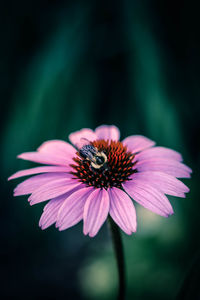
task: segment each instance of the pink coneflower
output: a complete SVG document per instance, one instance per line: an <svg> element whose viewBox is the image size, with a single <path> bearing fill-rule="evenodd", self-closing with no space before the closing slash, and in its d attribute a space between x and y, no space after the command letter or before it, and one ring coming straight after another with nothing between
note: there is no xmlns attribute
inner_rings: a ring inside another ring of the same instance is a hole
<svg viewBox="0 0 200 300"><path fill-rule="evenodd" d="M184 198L189 188L176 178L190 178L191 169L182 163L182 155L173 150L162 147L152 147L156 144L147 138L139 135L130 136L121 141L119 129L114 126L103 125L94 130L88 129L83 129L69 135L69 139L73 146L64 141L58 140L47 141L40 146L37 151L20 154L18 158L48 165L20 171L11 176L8 180L35 174L39 174L24 181L17 186L14 191L15 196L31 194L28 200L31 205L50 200L45 206L39 222L40 227L44 229L55 223L59 230L64 230L78 223L83 219L83 232L91 237L95 236L109 215L125 233L130 234L136 231L136 212L132 199L156 214L166 217L174 213L166 194Z"/></svg>

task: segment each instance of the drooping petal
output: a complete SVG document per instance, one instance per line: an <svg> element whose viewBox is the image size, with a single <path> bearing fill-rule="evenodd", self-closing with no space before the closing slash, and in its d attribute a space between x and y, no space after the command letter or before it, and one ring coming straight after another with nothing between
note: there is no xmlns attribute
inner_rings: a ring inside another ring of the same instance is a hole
<svg viewBox="0 0 200 300"><path fill-rule="evenodd" d="M75 145L75 146L79 148L80 142L81 144L81 139L87 139L89 141L93 141L97 139L97 137L93 130L92 130L88 128L85 128L79 131L74 132L69 135L69 139L71 143Z"/></svg>
<svg viewBox="0 0 200 300"><path fill-rule="evenodd" d="M132 180L134 181L147 183L152 186L164 193L170 195L178 197L185 197L185 193L189 192L189 188L186 185L176 178L172 176L161 172L148 171L144 172L139 172L132 175Z"/></svg>
<svg viewBox="0 0 200 300"><path fill-rule="evenodd" d="M59 227L59 230L63 230L68 228L76 224L83 219L83 211L86 199L87 199L90 194L93 190L93 188L89 187L85 187L71 194L63 203L63 204L60 208L58 213L56 227Z"/></svg>
<svg viewBox="0 0 200 300"><path fill-rule="evenodd" d="M63 157L65 160L69 158L68 157L72 158L74 157L76 153L76 149L73 146L66 142L61 140L51 140L43 143L37 150L39 152L53 155L61 157Z"/></svg>
<svg viewBox="0 0 200 300"><path fill-rule="evenodd" d="M125 191L137 202L141 205L155 213L165 217L167 217L172 214L173 214L173 210L171 205L169 201L165 195L161 192L149 184L141 180L142 181L135 181L131 180L133 181L128 181L123 184L122 185Z"/></svg>
<svg viewBox="0 0 200 300"><path fill-rule="evenodd" d="M58 179L49 183L46 184L34 191L28 200L30 202L30 206L31 205L42 202L47 200L52 199L65 193L79 186L80 185L82 185L83 184L74 179L62 178L63 179Z"/></svg>
<svg viewBox="0 0 200 300"><path fill-rule="evenodd" d="M90 195L86 201L84 208L83 219L84 223L84 227L83 231L85 235L89 234L90 237L94 237L97 233L105 221L108 215L109 209L109 197L108 192L104 189L95 189Z"/></svg>
<svg viewBox="0 0 200 300"><path fill-rule="evenodd" d="M71 174L65 173L48 173L46 174L42 174L34 176L28 179L17 185L17 186L14 190L14 196L29 194L33 193L35 190L39 188L43 185L49 183L58 179L71 178L72 176Z"/></svg>
<svg viewBox="0 0 200 300"><path fill-rule="evenodd" d="M149 148L155 145L155 142L143 136L139 135L134 135L126 138L122 141L123 144L127 146L128 150L134 153L136 153L148 148Z"/></svg>
<svg viewBox="0 0 200 300"><path fill-rule="evenodd" d="M66 198L70 196L73 192L74 190L71 191L55 198L49 201L45 206L39 222L39 226L43 229L45 229L50 226L57 221L57 218L58 212L60 208L64 202Z"/></svg>
<svg viewBox="0 0 200 300"><path fill-rule="evenodd" d="M153 159L142 160L137 162L135 166L135 168L139 171L158 171L163 172L167 174L171 175L175 177L182 178L190 178L190 174L192 171L191 169L182 163L179 162L171 159L155 158L151 158Z"/></svg>
<svg viewBox="0 0 200 300"><path fill-rule="evenodd" d="M137 161L144 160L154 158L162 158L175 160L180 161L182 161L182 157L181 154L171 149L170 149L163 147L154 147L143 151L139 153L135 156L135 160L139 160Z"/></svg>
<svg viewBox="0 0 200 300"><path fill-rule="evenodd" d="M35 162L44 164L48 164L57 165L66 166L70 163L72 163L72 161L71 157L61 157L58 155L49 154L41 152L25 152L27 153L23 153L17 156L18 158L26 160Z"/></svg>
<svg viewBox="0 0 200 300"><path fill-rule="evenodd" d="M101 126L100 126L95 129L95 133L96 133L98 139L111 140L118 141L120 138L120 133L119 129L115 126L111 125L103 125Z"/></svg>
<svg viewBox="0 0 200 300"><path fill-rule="evenodd" d="M117 188L113 187L113 188L108 189L108 191L110 199L110 210L109 212L112 218L119 226L125 233L130 234L136 231L137 224L136 219L136 213L135 208L133 203L126 193L121 190Z"/></svg>
<svg viewBox="0 0 200 300"><path fill-rule="evenodd" d="M58 172L69 172L69 168L68 166L64 167L60 166L43 166L41 167L37 167L24 170L19 171L14 174L7 179L10 180L15 179L17 178L32 175L41 173Z"/></svg>

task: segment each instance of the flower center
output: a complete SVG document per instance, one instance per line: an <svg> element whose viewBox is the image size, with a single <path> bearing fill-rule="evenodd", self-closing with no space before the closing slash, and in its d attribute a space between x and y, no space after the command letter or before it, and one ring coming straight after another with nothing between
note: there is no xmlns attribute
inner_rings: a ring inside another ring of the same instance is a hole
<svg viewBox="0 0 200 300"><path fill-rule="evenodd" d="M87 145L87 152L85 145L83 150L81 149L73 159L75 163L70 166L75 170L71 173L82 182L88 186L93 186L96 188L103 188L116 187L121 188L121 184L125 181L130 180L129 176L137 171L132 169L135 163L133 163L134 155L128 151L126 146L124 146L121 142L117 141L100 140L96 140Z"/></svg>

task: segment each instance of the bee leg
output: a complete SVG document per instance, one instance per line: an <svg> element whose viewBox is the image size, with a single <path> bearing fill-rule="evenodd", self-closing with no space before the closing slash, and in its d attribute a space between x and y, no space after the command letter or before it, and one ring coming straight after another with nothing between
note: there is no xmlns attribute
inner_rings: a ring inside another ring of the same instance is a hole
<svg viewBox="0 0 200 300"><path fill-rule="evenodd" d="M90 165L90 170L94 173L96 173L96 169Z"/></svg>
<svg viewBox="0 0 200 300"><path fill-rule="evenodd" d="M102 174L105 175L105 173L108 169L109 171L109 166L107 164L106 162L102 168Z"/></svg>

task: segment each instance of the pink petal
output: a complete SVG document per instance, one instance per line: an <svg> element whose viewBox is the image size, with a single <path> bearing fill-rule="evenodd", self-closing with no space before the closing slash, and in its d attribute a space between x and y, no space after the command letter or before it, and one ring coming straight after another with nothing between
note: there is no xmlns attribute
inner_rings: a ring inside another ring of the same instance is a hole
<svg viewBox="0 0 200 300"><path fill-rule="evenodd" d="M146 208L151 211L162 216L167 217L172 214L173 214L173 210L171 205L169 201L165 195L161 192L156 189L149 184L141 180L142 181L135 181L131 180L133 181L128 181L123 184L122 185L125 191L138 203Z"/></svg>
<svg viewBox="0 0 200 300"><path fill-rule="evenodd" d="M159 172L153 172L148 171L144 172L139 172L135 174L133 174L132 179L134 181L147 183L152 186L164 193L166 194L175 196L180 197L185 197L185 193L189 192L189 188L186 185L176 178L172 176L165 173Z"/></svg>
<svg viewBox="0 0 200 300"><path fill-rule="evenodd" d="M32 205L38 203L54 198L63 194L81 185L82 184L75 179L61 178L63 179L58 179L56 180L46 184L34 191L30 197L29 197L28 201L30 201L30 205Z"/></svg>
<svg viewBox="0 0 200 300"><path fill-rule="evenodd" d="M108 191L110 199L110 210L109 212L112 218L119 226L125 233L130 234L136 231L137 224L136 219L136 212L133 203L126 193L121 190L117 188L113 187L113 188L108 189Z"/></svg>
<svg viewBox="0 0 200 300"><path fill-rule="evenodd" d="M120 138L120 133L119 129L115 126L111 125L104 125L97 127L95 130L96 136L97 134L98 139L111 140L118 141Z"/></svg>
<svg viewBox="0 0 200 300"><path fill-rule="evenodd" d="M72 176L71 174L63 173L46 173L48 174L43 174L37 175L28 179L17 185L17 186L14 191L14 196L29 194L33 193L35 190L39 188L43 185L51 182L61 178L71 178Z"/></svg>
<svg viewBox="0 0 200 300"><path fill-rule="evenodd" d="M182 161L182 157L181 154L171 149L170 149L163 147L155 147L148 149L141 152L136 155L135 160L139 160L137 161L144 160L154 158L162 158L175 160L180 161Z"/></svg>
<svg viewBox="0 0 200 300"><path fill-rule="evenodd" d="M43 213L41 216L39 223L39 226L43 229L45 229L50 226L57 221L57 218L58 212L63 203L67 196L68 195L64 194L51 200L45 205ZM71 193L72 192L69 192L69 196Z"/></svg>
<svg viewBox="0 0 200 300"><path fill-rule="evenodd" d="M58 166L43 166L41 167L37 167L24 170L19 171L14 174L7 179L10 180L25 176L31 175L39 173L57 172L69 172L69 168L68 166L64 167Z"/></svg>
<svg viewBox="0 0 200 300"><path fill-rule="evenodd" d="M108 192L104 189L95 189L90 195L86 201L84 208L83 219L84 223L84 227L83 231L86 236L89 232L89 237L94 237L97 233L105 221L108 215L109 209L109 197Z"/></svg>
<svg viewBox="0 0 200 300"><path fill-rule="evenodd" d="M139 161L136 163L135 168L139 171L158 171L166 173L175 177L182 178L182 177L189 178L190 178L190 174L192 171L190 168L183 164L177 161L171 159L157 158L154 158L150 159Z"/></svg>
<svg viewBox="0 0 200 300"><path fill-rule="evenodd" d="M68 228L76 224L83 219L83 211L86 199L87 199L90 194L93 190L94 189L90 187L86 187L77 191L72 194L67 198L66 199L63 204L60 208L58 214L57 220L56 227L59 227L59 230L63 230Z"/></svg>
<svg viewBox="0 0 200 300"><path fill-rule="evenodd" d="M45 153L41 152L28 152L18 155L18 158L35 162L45 164L59 165L64 166L68 166L72 161L71 157L62 157L55 155Z"/></svg>
<svg viewBox="0 0 200 300"><path fill-rule="evenodd" d="M127 146L128 150L134 153L136 153L148 148L149 148L155 145L155 142L143 136L137 135L133 135L135 136L130 136L126 138L122 141L123 144Z"/></svg>
<svg viewBox="0 0 200 300"><path fill-rule="evenodd" d="M61 140L51 140L43 143L37 150L39 152L54 155L61 157L62 157L66 160L67 157L73 158L76 154L76 150L73 146L66 142Z"/></svg>
<svg viewBox="0 0 200 300"><path fill-rule="evenodd" d="M58 212L60 208L63 204L66 199L73 193L82 187L80 187L79 185L79 187L68 192L63 195L57 197L51 200L45 205L42 216L41 217L39 222L39 226L43 229L45 229L50 226L57 221Z"/></svg>
<svg viewBox="0 0 200 300"><path fill-rule="evenodd" d="M20 177L32 175L40 173L58 172L62 172L62 173L66 172L66 173L70 171L68 170L72 170L68 167L58 167L50 166L47 166L43 167L38 167L24 170L20 171L17 172L8 178L8 180L15 179Z"/></svg>
<svg viewBox="0 0 200 300"><path fill-rule="evenodd" d="M79 147L80 142L81 144L81 139L87 139L89 141L93 141L97 139L97 137L95 133L90 129L86 128L83 129L79 131L74 132L69 135L69 139L71 143L75 145L77 147Z"/></svg>

